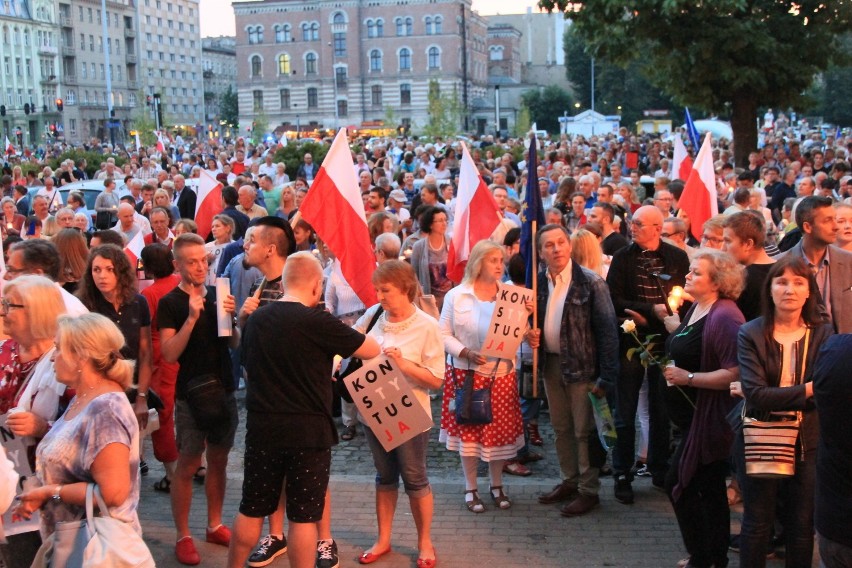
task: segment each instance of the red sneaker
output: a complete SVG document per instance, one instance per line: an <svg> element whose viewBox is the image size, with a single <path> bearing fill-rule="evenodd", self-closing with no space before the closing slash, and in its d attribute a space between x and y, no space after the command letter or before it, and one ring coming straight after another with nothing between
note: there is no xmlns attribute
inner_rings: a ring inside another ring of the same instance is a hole
<svg viewBox="0 0 852 568"><path fill-rule="evenodd" d="M212 531L208 528L206 531L206 540L207 542L224 546L229 546L231 539L231 532L229 528L222 524L221 524Z"/></svg>
<svg viewBox="0 0 852 568"><path fill-rule="evenodd" d="M175 548L175 554L177 559L181 564L188 565L197 565L201 562L201 558L196 549L192 537L188 536L177 541Z"/></svg>

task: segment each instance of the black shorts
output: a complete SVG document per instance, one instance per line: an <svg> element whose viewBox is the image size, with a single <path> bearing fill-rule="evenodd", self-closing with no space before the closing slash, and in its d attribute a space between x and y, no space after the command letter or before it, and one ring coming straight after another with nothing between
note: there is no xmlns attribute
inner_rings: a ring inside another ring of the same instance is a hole
<svg viewBox="0 0 852 568"><path fill-rule="evenodd" d="M323 515L324 501L329 480L331 449L281 447L267 435L254 437L247 432L244 462L244 480L239 510L243 515L254 518L260 518L270 515L278 508L282 486L285 490L287 518L292 522L309 523L321 521Z"/></svg>

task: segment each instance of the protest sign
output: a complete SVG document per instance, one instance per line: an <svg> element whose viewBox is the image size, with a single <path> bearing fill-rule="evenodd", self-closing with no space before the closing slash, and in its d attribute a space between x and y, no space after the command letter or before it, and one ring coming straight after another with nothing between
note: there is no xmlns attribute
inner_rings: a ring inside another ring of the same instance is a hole
<svg viewBox="0 0 852 568"><path fill-rule="evenodd" d="M494 312L489 326L489 330L480 352L485 356L495 357L514 360L518 349L524 338L524 334L527 327L529 315L524 302L533 300L533 291L523 287L500 283Z"/></svg>
<svg viewBox="0 0 852 568"><path fill-rule="evenodd" d="M7 414L0 415L0 441L6 452L8 459L12 461L19 476L19 480L16 490L16 495L20 495L24 492L36 488L39 484L29 464L27 457L27 447L24 443L24 437L15 436L6 425ZM39 530L40 516L36 513L29 520L12 518L12 514L15 508L14 504L2 517L3 529L7 536L15 535Z"/></svg>
<svg viewBox="0 0 852 568"><path fill-rule="evenodd" d="M433 424L428 414L416 398L412 388L392 358L381 356L365 362L361 368L343 379L359 411L386 451L390 451L410 439L429 429Z"/></svg>

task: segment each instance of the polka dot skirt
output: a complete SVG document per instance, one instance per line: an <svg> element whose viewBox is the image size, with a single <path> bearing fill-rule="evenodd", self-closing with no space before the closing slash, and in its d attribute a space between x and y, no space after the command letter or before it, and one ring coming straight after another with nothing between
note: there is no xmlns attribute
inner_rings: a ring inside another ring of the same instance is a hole
<svg viewBox="0 0 852 568"><path fill-rule="evenodd" d="M448 450L458 451L464 456L474 456L486 461L504 460L514 458L520 448L524 446L523 425L515 372L495 378L492 385L492 407L493 419L490 424L476 425L457 425L454 411L450 411L450 401L455 399L455 385L461 388L464 381L466 369L455 369L447 364L444 385L441 419L440 441L445 442ZM488 387L492 377L475 373L474 378L474 390Z"/></svg>

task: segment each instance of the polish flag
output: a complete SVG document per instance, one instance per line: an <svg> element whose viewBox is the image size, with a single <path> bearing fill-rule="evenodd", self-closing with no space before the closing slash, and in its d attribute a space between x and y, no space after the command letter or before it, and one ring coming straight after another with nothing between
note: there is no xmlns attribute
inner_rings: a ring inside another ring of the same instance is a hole
<svg viewBox="0 0 852 568"><path fill-rule="evenodd" d="M718 214L718 209L715 173L714 173L710 133L707 133L703 143L694 163L693 168L685 184L684 190L678 203L680 208L686 213L691 222L690 231L695 238L700 241L705 221Z"/></svg>
<svg viewBox="0 0 852 568"><path fill-rule="evenodd" d="M675 179L679 179L685 182L688 178L693 166L692 161L680 136L679 135L674 137L674 147L673 162L671 170Z"/></svg>
<svg viewBox="0 0 852 568"><path fill-rule="evenodd" d="M195 216L195 221L198 227L198 234L206 239L211 230L213 217L222 212L221 195L223 185L206 170L201 170L199 181L197 188L197 196Z"/></svg>
<svg viewBox="0 0 852 568"><path fill-rule="evenodd" d="M135 136L135 140L136 148L137 152L141 150L142 147L140 139L139 133L137 130Z"/></svg>
<svg viewBox="0 0 852 568"><path fill-rule="evenodd" d="M11 143L7 135L5 138L5 150L7 154L13 154L15 153L15 149L13 145Z"/></svg>
<svg viewBox="0 0 852 568"><path fill-rule="evenodd" d="M342 273L347 282L365 306L373 306L377 301L371 278L376 265L357 179L353 168L346 128L340 128L299 210L303 219L311 225L318 235L339 260Z"/></svg>
<svg viewBox="0 0 852 568"><path fill-rule="evenodd" d="M128 243L125 247L124 251L129 260L135 273L138 265L138 262L141 257L142 249L145 247L143 231L139 230L135 235Z"/></svg>
<svg viewBox="0 0 852 568"><path fill-rule="evenodd" d="M166 146L162 136L162 131L155 131L156 137L157 137L156 150L162 154L164 154L166 150Z"/></svg>
<svg viewBox="0 0 852 568"><path fill-rule="evenodd" d="M449 246L447 262L447 277L456 283L461 282L466 264L473 246L481 240L488 239L500 223L501 219L498 206L484 181L479 174L466 145L461 143L463 154L460 168L458 193L455 201L455 213L452 239Z"/></svg>
<svg viewBox="0 0 852 568"><path fill-rule="evenodd" d="M279 139L278 144L278 148L283 148L287 147L288 141L286 135L282 133L281 137Z"/></svg>

